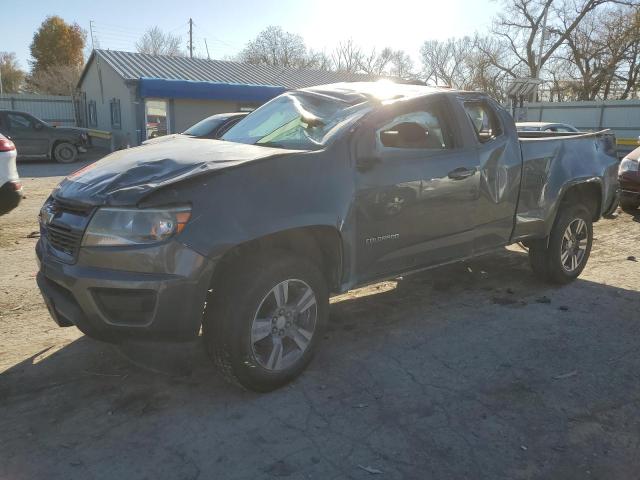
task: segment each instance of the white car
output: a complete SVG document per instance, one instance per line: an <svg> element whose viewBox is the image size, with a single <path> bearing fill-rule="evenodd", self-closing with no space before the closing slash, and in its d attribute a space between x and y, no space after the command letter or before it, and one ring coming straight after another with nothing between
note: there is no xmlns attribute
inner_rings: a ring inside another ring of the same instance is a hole
<svg viewBox="0 0 640 480"><path fill-rule="evenodd" d="M18 172L16 166L16 158L17 154L15 146L13 142L0 133L0 216L12 210L18 205L22 198L22 187L19 181Z"/></svg>

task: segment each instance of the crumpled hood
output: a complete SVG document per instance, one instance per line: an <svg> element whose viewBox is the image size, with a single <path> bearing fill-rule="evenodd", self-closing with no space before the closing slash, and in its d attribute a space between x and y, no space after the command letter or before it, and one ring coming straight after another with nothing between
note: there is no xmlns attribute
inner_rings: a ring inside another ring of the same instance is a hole
<svg viewBox="0 0 640 480"><path fill-rule="evenodd" d="M148 139L143 142L142 141L142 145L147 145L159 143L163 143L169 141L171 141L177 138L181 138L184 134L169 134L171 135L166 135Z"/></svg>
<svg viewBox="0 0 640 480"><path fill-rule="evenodd" d="M183 137L168 141L114 152L100 160L71 174L54 189L53 196L58 199L86 205L134 205L150 193L165 186L211 172L240 165L252 161L294 153L296 151L215 140L206 140Z"/></svg>

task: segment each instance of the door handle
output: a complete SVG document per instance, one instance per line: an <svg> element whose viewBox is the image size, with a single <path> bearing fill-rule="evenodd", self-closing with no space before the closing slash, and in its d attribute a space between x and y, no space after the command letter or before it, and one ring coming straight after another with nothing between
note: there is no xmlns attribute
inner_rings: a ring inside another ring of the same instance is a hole
<svg viewBox="0 0 640 480"><path fill-rule="evenodd" d="M476 168L470 169L464 167L460 167L455 169L448 173L448 178L455 180L459 180L467 178L473 176L476 172Z"/></svg>

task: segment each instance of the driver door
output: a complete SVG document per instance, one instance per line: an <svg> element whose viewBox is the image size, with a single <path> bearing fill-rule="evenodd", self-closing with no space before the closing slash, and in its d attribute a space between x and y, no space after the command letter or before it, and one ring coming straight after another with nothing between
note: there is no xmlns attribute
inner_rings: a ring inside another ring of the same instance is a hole
<svg viewBox="0 0 640 480"><path fill-rule="evenodd" d="M428 102L422 100L400 108L396 107L363 126L360 139L356 141L357 159L356 188L357 269L359 280L363 281L469 256L472 252L475 208L479 189L479 159L475 148L465 147L453 128L454 122L446 100Z"/></svg>
<svg viewBox="0 0 640 480"><path fill-rule="evenodd" d="M6 119L9 134L16 147L19 156L40 157L48 156L49 140L44 128L44 125L35 121L32 117L16 112L6 112Z"/></svg>

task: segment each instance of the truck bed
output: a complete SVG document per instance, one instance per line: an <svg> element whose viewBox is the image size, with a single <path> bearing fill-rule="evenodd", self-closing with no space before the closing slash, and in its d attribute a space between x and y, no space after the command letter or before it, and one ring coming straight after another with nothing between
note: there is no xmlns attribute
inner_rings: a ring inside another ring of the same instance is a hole
<svg viewBox="0 0 640 480"><path fill-rule="evenodd" d="M518 132L522 159L522 180L521 191L517 209L513 241L529 237L545 237L551 229L554 214L565 190L573 183L587 182L595 188L600 188L602 201L599 207L599 215L609 210L616 198L617 172L617 159L615 149L615 139L607 130L589 133L525 132ZM571 179L571 183L567 184L567 178Z"/></svg>

